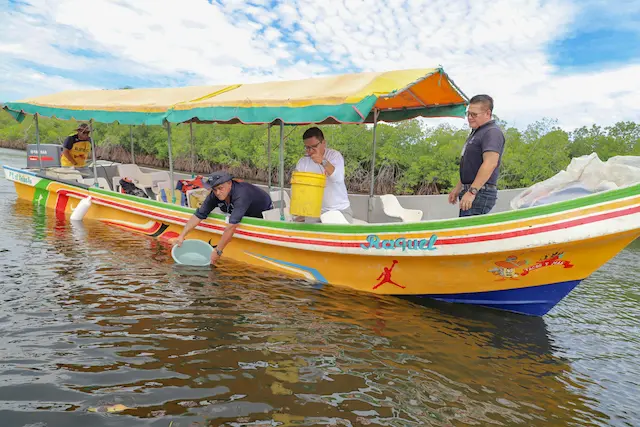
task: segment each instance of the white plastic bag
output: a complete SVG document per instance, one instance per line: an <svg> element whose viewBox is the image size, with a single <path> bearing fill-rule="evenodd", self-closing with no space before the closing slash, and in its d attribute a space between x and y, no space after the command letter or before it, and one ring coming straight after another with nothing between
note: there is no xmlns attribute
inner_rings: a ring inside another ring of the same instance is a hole
<svg viewBox="0 0 640 427"><path fill-rule="evenodd" d="M635 184L640 182L640 156L618 156L610 158L607 162L602 162L595 152L591 154L573 158L567 168L547 180L537 183L523 191L511 200L510 205L512 209L518 209L546 204L564 200L568 200L599 192Z"/></svg>

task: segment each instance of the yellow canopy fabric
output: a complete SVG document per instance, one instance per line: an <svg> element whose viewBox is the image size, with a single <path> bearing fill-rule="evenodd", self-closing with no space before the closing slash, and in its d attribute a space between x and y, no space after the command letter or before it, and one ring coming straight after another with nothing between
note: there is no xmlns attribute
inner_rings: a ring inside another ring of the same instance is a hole
<svg viewBox="0 0 640 427"><path fill-rule="evenodd" d="M280 118L287 123L360 123L373 121L372 108L380 109L380 120L396 121L421 115L430 116L436 115L462 117L468 100L440 68L378 72L368 72L289 81L248 84L240 85L236 89L203 99L177 104L170 115L170 121L186 121L236 123L270 123ZM270 114L250 114L264 112L268 109Z"/></svg>
<svg viewBox="0 0 640 427"><path fill-rule="evenodd" d="M288 124L333 123L364 123L373 121L373 110L379 110L379 120L394 121L420 116L444 116L463 117L468 100L440 68L379 72L365 72L291 81L175 88L71 91L6 103L4 108L20 120L26 114L37 114L65 119L90 120L101 122L117 121L124 124L160 124L165 121L173 123L190 122L265 124L281 120Z"/></svg>
<svg viewBox="0 0 640 427"><path fill-rule="evenodd" d="M228 87L224 85L210 86L169 88L102 90L66 91L24 100L20 102L43 107L71 110L84 110L126 112L141 112L150 113L161 112L165 113L175 105L181 102L206 96Z"/></svg>

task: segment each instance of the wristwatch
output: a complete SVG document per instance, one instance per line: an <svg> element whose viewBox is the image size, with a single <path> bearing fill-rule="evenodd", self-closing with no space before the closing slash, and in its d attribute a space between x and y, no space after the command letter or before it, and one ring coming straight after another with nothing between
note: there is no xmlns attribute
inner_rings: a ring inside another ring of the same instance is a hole
<svg viewBox="0 0 640 427"><path fill-rule="evenodd" d="M215 248L215 250L220 257L223 253L223 251L217 248Z"/></svg>
<svg viewBox="0 0 640 427"><path fill-rule="evenodd" d="M469 192L470 193L474 195L474 196L477 195L478 191L479 191L478 189L474 187L470 187Z"/></svg>

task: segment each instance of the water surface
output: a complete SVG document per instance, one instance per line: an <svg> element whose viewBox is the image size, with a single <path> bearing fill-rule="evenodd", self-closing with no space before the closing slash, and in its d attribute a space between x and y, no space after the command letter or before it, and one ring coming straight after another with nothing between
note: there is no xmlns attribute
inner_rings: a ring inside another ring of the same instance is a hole
<svg viewBox="0 0 640 427"><path fill-rule="evenodd" d="M640 290L640 245L637 241L578 287L543 319L479 308L437 303L421 305L390 297L380 297L332 287L319 287L223 259L215 270L181 268L172 262L167 244L90 221L75 225L16 197L12 182L0 178L0 221L4 228L0 242L0 426L215 426L372 425L376 426L553 425L640 425ZM24 166L24 152L0 149L0 164ZM112 413L103 412L117 403L128 409Z"/></svg>

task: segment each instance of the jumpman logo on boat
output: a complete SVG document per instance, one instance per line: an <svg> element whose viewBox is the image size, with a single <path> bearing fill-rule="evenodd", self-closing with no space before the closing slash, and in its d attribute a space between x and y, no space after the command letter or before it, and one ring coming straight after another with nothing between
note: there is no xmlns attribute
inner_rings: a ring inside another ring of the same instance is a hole
<svg viewBox="0 0 640 427"><path fill-rule="evenodd" d="M391 277L392 271L395 266L398 262L397 260L393 260L392 264L390 268L385 267L383 268L383 272L380 274L376 280L381 280L378 284L373 287L373 289L376 289L382 285L386 283L389 283L404 289L405 287L391 280Z"/></svg>

